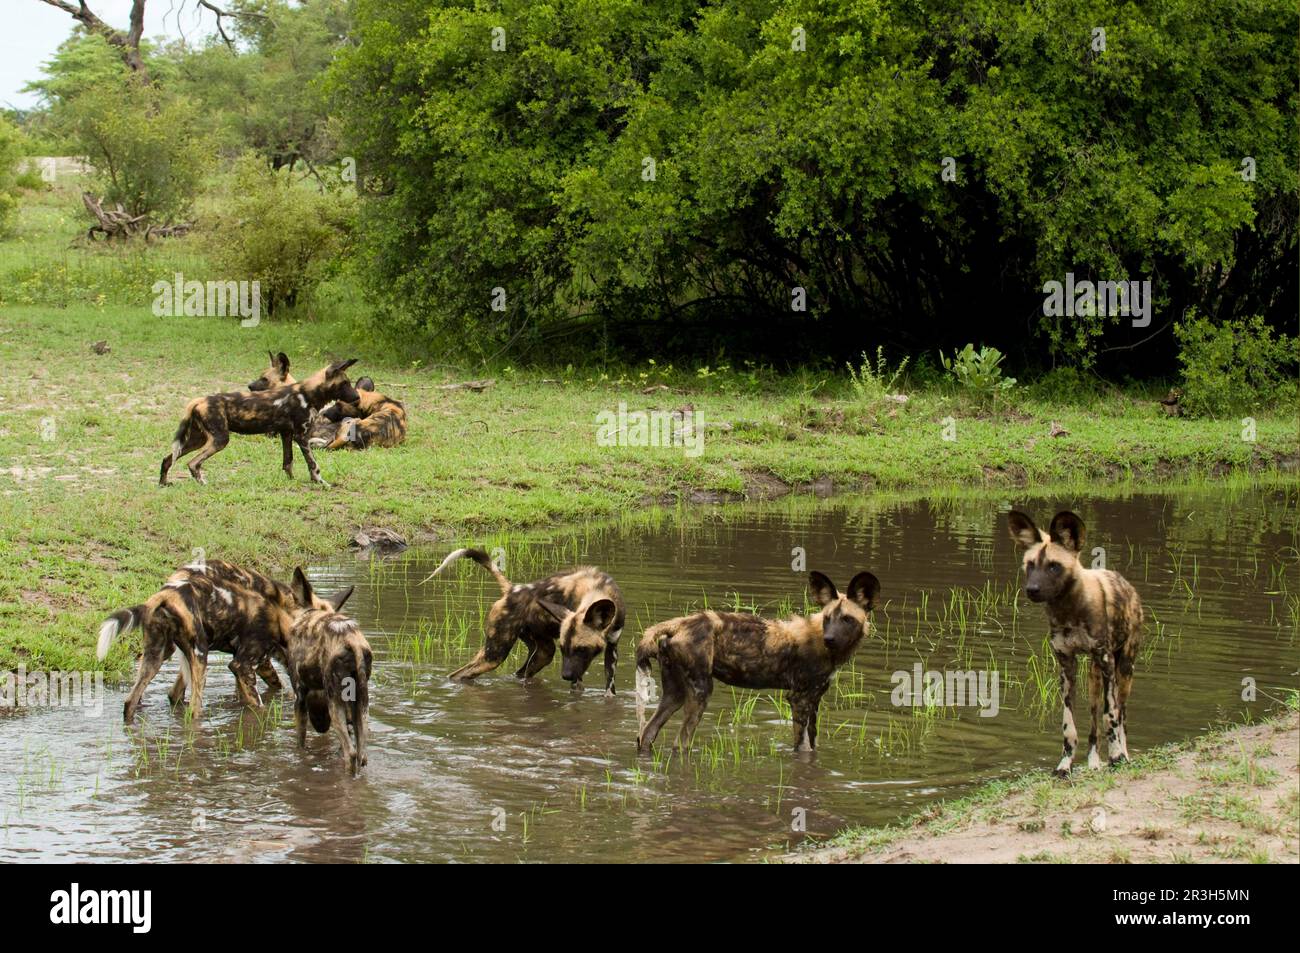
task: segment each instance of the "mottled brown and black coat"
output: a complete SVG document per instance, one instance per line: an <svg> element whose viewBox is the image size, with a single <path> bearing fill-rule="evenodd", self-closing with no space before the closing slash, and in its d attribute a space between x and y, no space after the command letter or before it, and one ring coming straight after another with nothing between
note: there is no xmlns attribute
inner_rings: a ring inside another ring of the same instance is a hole
<svg viewBox="0 0 1300 953"><path fill-rule="evenodd" d="M557 648L561 652L561 677L578 687L592 661L599 655L604 658L606 692L613 694L618 645L626 617L622 595L612 576L592 566L580 567L522 585L513 585L495 565L487 553L476 548L453 551L425 581L437 575L458 558L469 558L490 572L497 581L503 594L490 608L485 621L485 643L473 659L449 677L467 681L496 668L506 659L516 642L522 641L529 651L526 660L514 674L523 680L534 676L552 661Z"/></svg>
<svg viewBox="0 0 1300 953"><path fill-rule="evenodd" d="M1025 574L1024 591L1031 601L1043 603L1048 616L1051 647L1060 666L1060 691L1063 702L1063 755L1054 772L1059 777L1068 777L1079 738L1072 710L1079 654L1090 658L1091 725L1088 758L1089 767L1099 767L1098 728L1101 717L1105 717L1108 759L1112 765L1127 760L1126 706L1141 638L1143 608L1135 588L1117 571L1084 567L1078 560L1084 537L1084 524L1076 514L1064 510L1055 516L1047 532L1041 531L1027 515L1013 510L1007 516L1011 536L1024 551L1022 561Z"/></svg>
<svg viewBox="0 0 1300 953"><path fill-rule="evenodd" d="M299 745L305 745L307 720L319 734L333 729L340 742L349 771L355 776L368 759L366 754L369 682L372 670L372 649L356 622L340 611L352 589L325 604L315 595L300 567L294 573L294 588L300 602L315 607L298 613L289 636L288 669L295 694L295 719Z"/></svg>
<svg viewBox="0 0 1300 953"><path fill-rule="evenodd" d="M822 610L810 616L771 620L749 613L706 611L662 622L648 628L637 646L639 751L649 751L664 723L679 709L686 708L676 742L679 748L688 749L712 691L714 679L745 689L784 689L791 706L796 750L812 750L816 747L818 707L836 669L850 659L870 627L870 615L880 588L877 578L869 572L857 573L842 596L828 577L819 572L810 573L810 591ZM644 716L644 702L655 659L660 665L662 698L647 725Z"/></svg>
<svg viewBox="0 0 1300 953"><path fill-rule="evenodd" d="M231 433L250 434L279 434L282 440L284 472L291 478L293 461L292 446L297 442L314 483L324 483L308 443L311 415L333 400L354 401L359 397L345 372L356 360L332 363L303 381L255 392L241 391L218 394L191 401L175 434L171 452L162 459L159 482L167 486L169 470L180 458L195 450L199 451L187 466L196 482L205 483L201 464L228 445Z"/></svg>
<svg viewBox="0 0 1300 953"><path fill-rule="evenodd" d="M163 588L143 603L114 613L101 625L96 654L103 660L116 636L138 627L142 634L142 651L135 682L124 705L124 721L131 723L148 685L178 648L182 654L181 671L167 696L174 705L183 702L187 683L191 694L191 713L201 714L209 653L215 650L232 654L230 665L241 701L254 707L262 705L256 689L255 674L260 672L272 687L279 687L270 659L285 661L288 638L295 616L304 609L290 589L259 573L218 560L190 564L173 573Z"/></svg>
<svg viewBox="0 0 1300 953"><path fill-rule="evenodd" d="M325 408L317 417L312 429L311 444L331 450L344 449L363 450L372 447L394 447L404 442L407 434L407 412L401 402L376 391L371 378L361 378L356 385L360 400L354 403L337 402Z"/></svg>

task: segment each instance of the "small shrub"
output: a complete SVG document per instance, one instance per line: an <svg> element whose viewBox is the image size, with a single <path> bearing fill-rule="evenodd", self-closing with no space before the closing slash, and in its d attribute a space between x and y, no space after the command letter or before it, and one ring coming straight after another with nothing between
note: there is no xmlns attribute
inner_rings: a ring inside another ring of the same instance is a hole
<svg viewBox="0 0 1300 953"><path fill-rule="evenodd" d="M1000 365L1005 357L997 348L983 346L977 351L972 344L968 344L961 350L955 352L951 359L941 353L940 358L944 368L951 376L962 393L983 403L995 400L997 396L1007 394L1016 384L1016 379L1004 376Z"/></svg>
<svg viewBox="0 0 1300 953"><path fill-rule="evenodd" d="M877 347L874 363L866 352L862 352L862 363L856 369L850 362L848 366L851 387L858 399L872 401L877 400L893 391L897 382L904 376L909 360L906 356L892 371L883 353L883 347Z"/></svg>
<svg viewBox="0 0 1300 953"><path fill-rule="evenodd" d="M1096 402L1101 392L1095 377L1072 366L1063 366L1054 368L1024 387L1029 396L1046 403L1057 404L1088 405Z"/></svg>
<svg viewBox="0 0 1300 953"><path fill-rule="evenodd" d="M354 196L340 189L322 189L285 169L274 170L257 156L248 153L237 162L234 177L234 194L210 234L214 259L224 278L259 282L262 303L268 313L303 302L338 265L354 220Z"/></svg>
<svg viewBox="0 0 1300 953"><path fill-rule="evenodd" d="M0 116L0 235L8 234L13 224L17 209L16 193L18 184L15 168L21 154L23 138L21 131L6 119Z"/></svg>
<svg viewBox="0 0 1300 953"><path fill-rule="evenodd" d="M1281 335L1274 337L1272 330L1259 316L1217 324L1206 318L1191 313L1174 328L1179 345L1178 359L1182 367L1183 382L1182 407L1191 416L1224 416L1296 398L1297 339Z"/></svg>

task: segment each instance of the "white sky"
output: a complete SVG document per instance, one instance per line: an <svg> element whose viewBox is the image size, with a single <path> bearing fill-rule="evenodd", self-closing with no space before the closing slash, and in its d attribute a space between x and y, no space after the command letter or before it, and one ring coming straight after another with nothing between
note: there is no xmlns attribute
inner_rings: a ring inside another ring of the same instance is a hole
<svg viewBox="0 0 1300 953"><path fill-rule="evenodd" d="M25 84L39 76L42 62L48 61L77 25L70 15L40 0L0 0L4 26L0 33L0 106L28 108L36 105L36 96L20 91ZM145 37L165 36L175 38L182 35L197 40L214 31L214 15L209 11L203 10L192 0L147 0ZM131 0L87 0L88 7L99 17L115 27L125 30L129 24Z"/></svg>

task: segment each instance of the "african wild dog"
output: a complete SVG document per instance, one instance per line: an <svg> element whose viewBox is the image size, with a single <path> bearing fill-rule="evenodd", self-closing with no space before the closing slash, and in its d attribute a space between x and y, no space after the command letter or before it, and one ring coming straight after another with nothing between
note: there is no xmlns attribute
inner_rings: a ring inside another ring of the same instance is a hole
<svg viewBox="0 0 1300 953"><path fill-rule="evenodd" d="M577 689L595 656L603 653L607 694L613 694L617 649L626 616L620 590L611 576L595 567L580 567L522 585L512 585L484 550L460 549L450 553L424 583L432 579L458 558L469 558L493 574L503 594L490 608L485 623L485 643L473 659L449 676L456 680L470 680L496 668L507 658L516 641L523 641L529 652L524 664L514 673L516 678L530 679L551 662L558 644L562 657L561 676Z"/></svg>
<svg viewBox="0 0 1300 953"><path fill-rule="evenodd" d="M677 739L677 748L688 750L713 688L715 678L729 685L754 689L784 689L792 711L795 750L808 752L816 748L818 707L836 669L848 661L870 627L870 615L881 585L873 574L862 571L852 578L846 593L841 596L830 579L818 571L809 576L810 590L822 610L808 617L771 620L752 614L709 610L659 623L648 628L637 646L638 751L649 751L666 720L682 707L686 709ZM644 703L655 658L661 667L662 698L647 725L644 715Z"/></svg>
<svg viewBox="0 0 1300 953"><path fill-rule="evenodd" d="M224 448L232 432L244 434L278 433L282 438L284 472L292 479L292 444L297 443L306 462L313 482L324 483L307 442L312 411L320 409L332 400L357 401L358 395L344 371L357 361L353 359L332 364L303 381L259 392L227 392L191 401L175 434L171 452L161 460L160 485L166 486L168 471L182 456L203 447L187 467L196 481L206 484L201 468L204 461Z"/></svg>
<svg viewBox="0 0 1300 953"><path fill-rule="evenodd" d="M187 683L191 691L191 712L195 717L201 713L209 651L224 651L234 656L229 666L236 679L236 687L241 700L254 707L262 705L255 689L255 672L276 677L269 661L273 657L286 661L287 642L295 616L316 603L299 603L292 590L258 573L217 560L191 564L175 572L161 590L141 604L114 613L100 627L96 656L102 661L117 636L138 626L142 631L143 648L134 685L124 705L124 721L130 725L147 687L164 663L179 648L183 657L180 674L167 696L173 705L182 703Z"/></svg>
<svg viewBox="0 0 1300 953"><path fill-rule="evenodd" d="M324 605L299 567L295 570L293 586L300 603L314 607L298 614L289 636L288 668L295 693L295 720L300 748L305 745L307 719L318 733L325 733L332 727L340 741L349 770L355 777L366 762L368 684L372 669L372 650L356 622L339 611L352 590Z"/></svg>
<svg viewBox="0 0 1300 953"><path fill-rule="evenodd" d="M1084 568L1078 558L1084 535L1084 525L1078 516L1068 511L1057 513L1045 534L1024 514L1013 510L1007 515L1011 536L1024 551L1023 564L1026 574L1024 590L1031 601L1045 603L1050 629L1050 644L1060 666L1060 690L1063 703L1063 756L1054 772L1057 777L1069 777L1078 737L1072 709L1078 654L1088 654L1090 661L1091 726L1088 759L1089 768L1099 768L1098 732L1099 706L1104 704L1109 762L1112 766L1127 760L1126 704L1131 688L1134 664L1140 641L1144 610L1133 586L1116 571Z"/></svg>
<svg viewBox="0 0 1300 953"><path fill-rule="evenodd" d="M255 392L273 389L277 387L296 383L296 379L289 373L289 360L285 352L273 353L268 350L269 366L259 377L247 385L247 390Z"/></svg>
<svg viewBox="0 0 1300 953"><path fill-rule="evenodd" d="M363 450L369 447L394 447L404 442L407 431L407 416L403 403L375 391L372 378L364 377L355 382L361 399L355 404L336 402L317 415L309 442L311 446L333 450L345 448Z"/></svg>

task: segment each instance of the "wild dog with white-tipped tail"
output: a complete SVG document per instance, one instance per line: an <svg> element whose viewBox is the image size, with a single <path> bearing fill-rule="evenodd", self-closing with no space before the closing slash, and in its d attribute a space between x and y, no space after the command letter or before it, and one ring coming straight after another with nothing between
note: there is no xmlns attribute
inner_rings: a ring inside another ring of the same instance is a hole
<svg viewBox="0 0 1300 953"><path fill-rule="evenodd" d="M449 676L457 680L471 680L501 665L517 641L522 641L529 651L526 660L514 674L519 679L530 679L552 661L558 645L562 657L561 676L577 689L595 656L603 654L606 692L613 695L618 646L625 620L625 609L620 590L610 575L592 566L580 567L517 586L511 583L483 550L466 548L453 551L423 582L428 582L459 558L468 558L489 571L501 588L502 596L490 607L485 623L485 643L473 659Z"/></svg>
<svg viewBox="0 0 1300 953"><path fill-rule="evenodd" d="M147 687L166 661L179 649L182 656L180 672L167 697L174 706L184 701L186 685L190 687L192 716L201 714L209 652L230 652L234 657L229 666L236 679L237 692L244 703L257 708L262 704L256 691L255 672L273 687L279 686L270 659L284 659L287 640L297 614L313 605L299 603L290 588L254 571L217 560L187 565L172 575L162 589L140 604L114 613L100 626L96 656L103 661L117 637L139 627L143 645L135 682L124 705L124 722L131 724Z"/></svg>
<svg viewBox="0 0 1300 953"><path fill-rule="evenodd" d="M1113 766L1128 759L1126 709L1143 623L1143 607L1134 587L1116 571L1085 568L1078 559L1084 540L1084 522L1075 514L1065 510L1056 515L1045 533L1027 515L1013 510L1007 515L1011 538L1023 549L1024 591L1031 601L1045 604L1050 630L1050 644L1060 667L1060 692L1063 702L1063 755L1053 774L1068 778L1079 738L1072 709L1078 656L1085 653L1090 659L1091 725L1088 758L1089 768L1101 767L1098 743L1099 708L1104 707L1109 764Z"/></svg>

